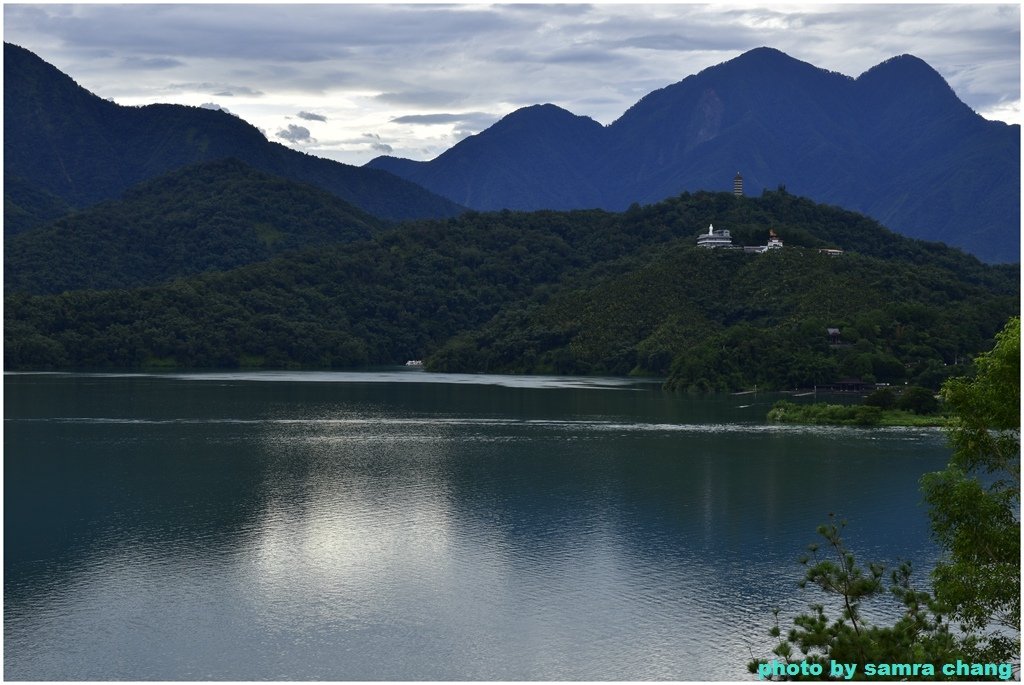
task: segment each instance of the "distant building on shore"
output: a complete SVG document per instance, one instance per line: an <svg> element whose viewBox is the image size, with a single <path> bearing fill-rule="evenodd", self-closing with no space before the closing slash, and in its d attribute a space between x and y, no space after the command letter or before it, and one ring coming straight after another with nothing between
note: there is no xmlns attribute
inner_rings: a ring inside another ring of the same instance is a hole
<svg viewBox="0 0 1024 685"><path fill-rule="evenodd" d="M741 197L744 195L743 184L743 179L740 173L738 171L733 180L733 192L736 197Z"/></svg>

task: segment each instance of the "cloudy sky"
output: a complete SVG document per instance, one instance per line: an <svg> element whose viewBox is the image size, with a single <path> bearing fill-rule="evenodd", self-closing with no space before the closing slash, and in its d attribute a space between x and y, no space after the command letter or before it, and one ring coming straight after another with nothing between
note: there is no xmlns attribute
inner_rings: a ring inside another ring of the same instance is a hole
<svg viewBox="0 0 1024 685"><path fill-rule="evenodd" d="M642 96L758 46L773 46L800 60L854 77L891 56L909 53L924 59L942 74L963 101L987 118L1020 123L1020 5L1014 4L775 5L768 9L751 5L637 4L450 4L261 4L112 5L4 4L4 40L28 48L98 95L126 105L166 102L224 108L259 127L268 138L320 156L359 165L382 153L427 160L521 106L550 102L608 125Z"/></svg>

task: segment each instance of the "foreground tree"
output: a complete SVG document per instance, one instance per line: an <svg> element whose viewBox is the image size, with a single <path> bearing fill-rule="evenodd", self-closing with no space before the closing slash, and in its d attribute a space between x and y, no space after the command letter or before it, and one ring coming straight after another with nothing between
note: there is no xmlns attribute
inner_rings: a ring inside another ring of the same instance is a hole
<svg viewBox="0 0 1024 685"><path fill-rule="evenodd" d="M810 554L800 560L808 568L800 586L815 585L826 593L826 603L811 604L810 611L794 617L793 626L784 637L778 623L778 609L770 634L781 641L773 650L774 659L754 659L748 665L749 671L769 680L871 679L876 680L923 680L952 679L942 674L941 665L969 660L975 648L973 639L959 636L941 612L936 601L928 592L916 590L911 583L911 564L905 561L887 577L880 564L859 565L840 535L845 523L832 520L817 530L826 543L809 545ZM900 617L890 626L873 625L864 616L863 605L870 601L885 602L887 597L901 607ZM842 664L848 670L836 672L834 664ZM838 618L830 619L829 612L838 612Z"/></svg>
<svg viewBox="0 0 1024 685"><path fill-rule="evenodd" d="M962 679L992 679L1008 677L1009 661L1019 661L1020 603L1020 320L1014 317L998 335L993 350L976 358L974 377L952 379L944 385L943 396L953 417L948 432L953 454L946 470L924 476L922 482L935 536L944 553L932 576L934 593L916 590L910 585L911 565L904 563L886 578L882 565L859 566L840 536L844 523L833 520L817 529L827 545L810 545L811 554L800 561L808 568L800 587L812 584L827 593L827 604L811 604L810 611L797 616L785 637L777 622L769 633L780 640L773 652L775 659L752 659L748 669L763 678L787 680L865 677L865 664L921 665L920 670L874 673L870 679L913 680ZM896 598L903 610L892 626L871 625L863 616L862 604L888 596ZM999 673L944 673L940 666L957 662L999 665ZM834 663L861 665L856 674L834 674L829 668ZM830 621L827 613L837 611L840 617Z"/></svg>
<svg viewBox="0 0 1024 685"><path fill-rule="evenodd" d="M960 623L965 631L979 638L979 658L1002 659L1019 654L1020 613L1020 319L1014 317L997 337L994 350L975 359L976 376L949 380L943 387L943 396L953 415L947 431L954 451L948 469L925 476L922 482L935 536L946 552L933 574L934 592L943 610Z"/></svg>

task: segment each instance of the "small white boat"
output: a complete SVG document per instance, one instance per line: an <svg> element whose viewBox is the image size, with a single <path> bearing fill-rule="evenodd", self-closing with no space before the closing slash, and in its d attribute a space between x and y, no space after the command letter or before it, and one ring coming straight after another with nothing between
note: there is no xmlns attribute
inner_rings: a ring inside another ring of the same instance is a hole
<svg viewBox="0 0 1024 685"><path fill-rule="evenodd" d="M405 366L410 367L419 367L423 365L423 361L421 360L410 360L405 363Z"/></svg>

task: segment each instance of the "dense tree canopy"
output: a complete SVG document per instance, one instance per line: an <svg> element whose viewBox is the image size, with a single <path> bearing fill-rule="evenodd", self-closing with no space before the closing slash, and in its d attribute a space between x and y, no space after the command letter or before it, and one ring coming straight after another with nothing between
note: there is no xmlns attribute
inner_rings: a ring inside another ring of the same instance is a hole
<svg viewBox="0 0 1024 685"><path fill-rule="evenodd" d="M887 244L881 234L876 242L870 223L859 228L865 251L830 258L813 248L830 244L812 235L842 236L842 229L828 227L856 217L794 199L775 204L782 194L770 193L757 204L715 196L699 200L706 203L722 202L721 215L736 217L734 235L747 235L741 242L765 244L768 226L780 226L790 211L809 228L776 229L787 238L786 249L760 255L697 249L692 236L645 252L642 259L607 263L567 282L560 289L512 306L481 329L457 336L427 361L436 370L669 375L669 388L699 391L807 387L851 379L867 382L911 383L935 389L969 353L980 349L1017 305L1016 282L1000 269L977 269L932 246ZM625 213L626 221L649 222L653 207ZM693 207L683 199L657 208L660 212ZM834 326L841 331L840 343L832 345L826 330Z"/></svg>
<svg viewBox="0 0 1024 685"><path fill-rule="evenodd" d="M934 572L935 593L945 609L970 632L984 635L984 650L998 657L1007 653L1019 654L1020 610L1020 319L1015 317L997 337L994 349L975 360L976 376L954 379L945 384L942 394L954 417L948 431L954 452L947 470L926 476L923 482L935 536L947 553Z"/></svg>
<svg viewBox="0 0 1024 685"><path fill-rule="evenodd" d="M957 251L896 236L860 215L814 204L779 191L754 199L722 193L698 193L617 214L600 211L467 213L458 219L405 223L365 241L332 243L217 274L209 273L164 285L126 290L79 290L42 298L7 291L5 360L10 368L173 366L352 366L427 358L429 368L464 371L670 374L670 388L708 390L743 387L789 387L829 382L848 377L935 387L990 338L1019 302L1016 267L991 267ZM771 227L786 239L785 249L761 255L705 250L695 245L696 234L709 223L732 227L738 243L763 244ZM273 202L263 210L270 237L305 224L273 211ZM835 259L816 252L818 246L845 246L847 253ZM842 339L833 345L825 331L839 325ZM232 203L234 207L259 206L259 198ZM189 205L205 206L199 195Z"/></svg>
<svg viewBox="0 0 1024 685"><path fill-rule="evenodd" d="M265 260L277 254L310 246L344 243L373 236L383 228L384 223L321 189L261 173L238 161L229 159L192 166L133 188L121 200L103 203L5 240L4 279L7 292L58 293L66 290L127 288L148 285L210 270L223 270Z"/></svg>

